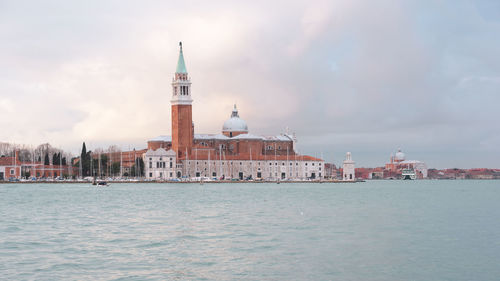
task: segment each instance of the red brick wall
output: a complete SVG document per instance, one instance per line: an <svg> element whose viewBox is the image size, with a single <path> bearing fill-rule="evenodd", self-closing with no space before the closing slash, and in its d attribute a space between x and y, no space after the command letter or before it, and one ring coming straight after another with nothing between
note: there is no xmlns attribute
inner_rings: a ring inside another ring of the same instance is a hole
<svg viewBox="0 0 500 281"><path fill-rule="evenodd" d="M172 105L172 149L176 152L180 159L184 159L185 157L186 149L188 154L191 154L191 149L193 141L192 114L192 105Z"/></svg>
<svg viewBox="0 0 500 281"><path fill-rule="evenodd" d="M158 148L162 148L168 151L172 147L172 143L171 142L159 141L148 141L148 149L157 150Z"/></svg>

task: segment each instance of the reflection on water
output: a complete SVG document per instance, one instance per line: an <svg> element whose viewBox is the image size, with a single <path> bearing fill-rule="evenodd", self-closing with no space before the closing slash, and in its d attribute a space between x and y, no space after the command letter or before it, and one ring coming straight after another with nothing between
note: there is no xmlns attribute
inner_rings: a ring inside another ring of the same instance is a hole
<svg viewBox="0 0 500 281"><path fill-rule="evenodd" d="M180 184L114 184L106 188L97 188L82 184L0 184L0 273L5 280L55 280L59 279L96 280L108 279L144 280L472 280L497 280L500 275L500 219L500 181L372 181L355 184Z"/></svg>

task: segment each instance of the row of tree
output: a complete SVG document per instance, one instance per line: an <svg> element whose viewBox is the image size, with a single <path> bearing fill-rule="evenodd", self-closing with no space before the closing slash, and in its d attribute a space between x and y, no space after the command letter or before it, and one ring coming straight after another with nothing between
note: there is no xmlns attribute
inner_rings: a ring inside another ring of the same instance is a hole
<svg viewBox="0 0 500 281"><path fill-rule="evenodd" d="M52 147L49 143L42 144L36 147L20 144L14 144L10 143L0 142L0 157L6 156L11 157L15 156L15 152L18 151L18 160L22 162L42 162L42 158L44 164L47 165L53 164L54 165L66 165L67 161L71 156L69 153L67 153L60 149Z"/></svg>
<svg viewBox="0 0 500 281"><path fill-rule="evenodd" d="M65 165L74 163L73 167L80 167L80 161L81 165L82 176L99 176L99 169L101 172L101 176L124 176L139 177L144 176L144 163L141 157L136 158L133 166L128 169L128 172L124 170L123 175L120 175L120 162L116 161L116 155L120 153L120 149L115 146L110 146L106 151L98 150L97 152L87 151L85 142L83 142L80 157L72 158L71 154L57 148L53 147L48 143L42 144L36 147L20 144L16 144L0 142L0 157L9 156L14 156L16 151L18 151L18 160L21 162L37 162L46 165ZM115 155L111 159L115 160L114 162L108 161L108 155ZM100 161L96 155L101 154Z"/></svg>
<svg viewBox="0 0 500 281"><path fill-rule="evenodd" d="M116 152L114 148L108 150L108 154L98 151L99 157L93 156L92 150L87 151L85 142L83 142L80 157L78 161L73 166L81 168L82 175L83 177L92 176L100 177L111 176L124 176L139 177L144 176L144 164L143 159L139 157L135 159L134 165L130 168L130 172L124 172L123 175L120 175L121 169L120 162L114 162L110 163L107 155L111 153L115 153Z"/></svg>

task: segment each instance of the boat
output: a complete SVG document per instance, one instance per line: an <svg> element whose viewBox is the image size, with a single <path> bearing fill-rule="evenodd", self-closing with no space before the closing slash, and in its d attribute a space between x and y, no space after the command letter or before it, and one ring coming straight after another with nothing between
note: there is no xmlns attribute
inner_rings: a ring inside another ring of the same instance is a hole
<svg viewBox="0 0 500 281"><path fill-rule="evenodd" d="M103 180L97 180L96 176L95 178L94 176L92 183L93 186L101 186L101 187L105 186L109 186L110 184L107 182Z"/></svg>
<svg viewBox="0 0 500 281"><path fill-rule="evenodd" d="M415 180L417 177L416 173L414 169L409 168L407 169L403 169L402 172L402 179L405 180Z"/></svg>
<svg viewBox="0 0 500 281"><path fill-rule="evenodd" d="M110 184L108 182L104 181L95 181L91 184L94 186L109 186Z"/></svg>

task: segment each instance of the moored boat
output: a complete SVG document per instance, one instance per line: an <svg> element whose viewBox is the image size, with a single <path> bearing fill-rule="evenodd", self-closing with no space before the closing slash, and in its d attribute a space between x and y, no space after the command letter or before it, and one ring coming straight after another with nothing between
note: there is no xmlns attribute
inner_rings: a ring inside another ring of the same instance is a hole
<svg viewBox="0 0 500 281"><path fill-rule="evenodd" d="M405 180L415 180L417 177L416 173L414 169L403 169L402 172L402 179Z"/></svg>

